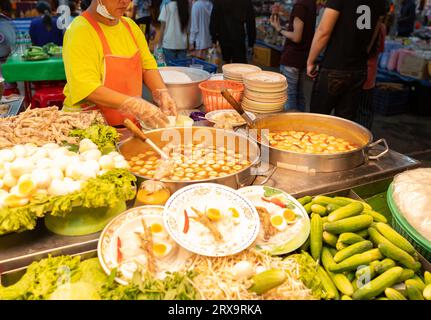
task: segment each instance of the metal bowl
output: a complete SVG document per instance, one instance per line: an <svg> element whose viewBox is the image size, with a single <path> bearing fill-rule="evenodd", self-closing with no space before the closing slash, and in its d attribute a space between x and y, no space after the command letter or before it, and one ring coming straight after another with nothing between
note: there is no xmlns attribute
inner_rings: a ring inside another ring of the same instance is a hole
<svg viewBox="0 0 431 320"><path fill-rule="evenodd" d="M158 69L161 73L166 70L171 70L183 72L191 78L191 82L185 83L171 83L168 81L164 81L172 97L176 102L178 110L195 109L201 106L203 101L202 96L201 90L199 88L199 84L209 79L211 75L206 71L194 68L182 67L162 67Z"/></svg>
<svg viewBox="0 0 431 320"><path fill-rule="evenodd" d="M211 179L197 180L182 182L167 180L162 180L169 188L173 192L192 184L205 182L208 183L219 183L237 189L252 184L256 177L255 171L251 170L258 166L260 162L260 150L256 142L248 140L246 136L234 132L206 127L198 127L182 128L176 127L174 128L168 128L151 130L145 133L156 145L162 148L169 143L175 142L175 144L196 144L201 143L207 145L214 145L218 147L224 147L246 156L250 162L249 166L236 173L222 177L218 177ZM127 159L152 149L148 145L135 137L131 137L118 144L119 152ZM135 174L138 179L138 183L153 178Z"/></svg>
<svg viewBox="0 0 431 320"><path fill-rule="evenodd" d="M384 138L373 143L373 135L369 130L358 124L348 120L332 116L319 114L305 113L282 113L262 118L255 120L251 129L256 129L264 137L264 130L273 131L277 130L288 131L290 130L307 132L312 131L335 136L346 140L359 146L357 149L347 152L332 154L309 154L277 149L269 145L267 139L262 138L262 141L256 138L257 135L251 135L252 139L262 146L262 153L269 152L270 163L278 167L284 168L297 171L310 172L332 172L348 170L360 166L370 159L375 160L387 153L389 149ZM370 150L379 143L383 143L385 147L383 151L377 155L370 155Z"/></svg>

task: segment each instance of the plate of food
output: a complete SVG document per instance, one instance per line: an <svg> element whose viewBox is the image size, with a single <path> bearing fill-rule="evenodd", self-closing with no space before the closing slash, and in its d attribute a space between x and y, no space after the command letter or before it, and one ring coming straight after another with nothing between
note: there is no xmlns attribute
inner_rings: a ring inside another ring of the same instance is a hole
<svg viewBox="0 0 431 320"><path fill-rule="evenodd" d="M305 210L297 200L288 194L279 189L263 186L250 186L238 190L239 193L251 201L255 207L259 215L260 223L261 227L255 243L256 247L272 255L280 255L289 253L299 248L308 238L310 231L310 220Z"/></svg>
<svg viewBox="0 0 431 320"><path fill-rule="evenodd" d="M221 122L225 123L226 122L230 123L233 127L241 126L246 124L246 122L237 111L233 110L216 110L206 114L205 117L208 121L214 123ZM256 118L254 114L250 112L247 112L247 113L251 120L255 120Z"/></svg>
<svg viewBox="0 0 431 320"><path fill-rule="evenodd" d="M133 277L136 271L148 272L161 279L165 277L167 272L174 272L183 269L186 261L192 254L174 242L165 229L162 216L163 210L163 206L144 206L131 209L116 217L106 226L99 239L98 246L98 255L101 265L106 273L110 275L113 270L117 270L116 281L121 284L126 285Z"/></svg>
<svg viewBox="0 0 431 320"><path fill-rule="evenodd" d="M232 255L240 252L251 246L258 235L260 228L260 220L256 209L250 201L231 188L223 185L211 183L192 184L174 193L165 205L163 216L166 229L172 238L181 246L191 252L205 256L219 257Z"/></svg>

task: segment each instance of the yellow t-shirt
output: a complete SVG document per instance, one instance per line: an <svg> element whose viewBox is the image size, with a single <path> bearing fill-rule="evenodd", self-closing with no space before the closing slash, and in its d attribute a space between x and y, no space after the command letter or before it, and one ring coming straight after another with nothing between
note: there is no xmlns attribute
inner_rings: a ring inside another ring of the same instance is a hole
<svg viewBox="0 0 431 320"><path fill-rule="evenodd" d="M66 97L64 104L66 110L74 109L79 110L79 103L84 102L86 98L96 89L103 84L104 74L103 47L96 30L91 25L84 17L80 16L75 18L65 33L63 44L63 58L67 80L67 84L64 89L64 93ZM114 26L109 26L99 23L103 31L113 55L126 56L132 56L136 51L136 45L126 27L120 22ZM157 64L149 49L144 35L134 21L128 18L124 18L130 26L133 33L138 44L142 60L142 65L144 70L153 69L157 69Z"/></svg>

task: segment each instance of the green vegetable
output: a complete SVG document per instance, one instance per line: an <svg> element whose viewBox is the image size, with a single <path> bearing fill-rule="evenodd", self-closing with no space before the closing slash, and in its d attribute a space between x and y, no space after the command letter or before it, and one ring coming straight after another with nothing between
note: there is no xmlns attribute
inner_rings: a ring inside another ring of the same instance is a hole
<svg viewBox="0 0 431 320"><path fill-rule="evenodd" d="M374 247L371 241L365 240L364 241L358 242L351 245L346 248L339 251L334 257L334 261L338 263L356 254L364 252Z"/></svg>
<svg viewBox="0 0 431 320"><path fill-rule="evenodd" d="M423 296L425 299L426 300L431 300L431 284L428 284L423 291Z"/></svg>
<svg viewBox="0 0 431 320"><path fill-rule="evenodd" d="M385 296L390 300L407 300L402 293L401 294L398 290L391 288L386 288L385 291Z"/></svg>
<svg viewBox="0 0 431 320"><path fill-rule="evenodd" d="M405 281L406 286L408 284L417 288L422 292L425 288L425 284L424 284L420 281L414 278L412 278Z"/></svg>
<svg viewBox="0 0 431 320"><path fill-rule="evenodd" d="M323 231L321 217L318 215L314 215L311 219L310 243L310 249L312 257L316 260L316 261L320 259L320 257L322 250L322 242L323 238L322 237Z"/></svg>
<svg viewBox="0 0 431 320"><path fill-rule="evenodd" d="M343 243L339 241L338 240L336 244L336 248L339 252L340 251L348 247L348 245Z"/></svg>
<svg viewBox="0 0 431 320"><path fill-rule="evenodd" d="M313 202L324 206L331 204L337 205L341 207L349 204L351 202L344 199L339 199L320 195L313 198Z"/></svg>
<svg viewBox="0 0 431 320"><path fill-rule="evenodd" d="M335 285L328 274L324 269L322 266L319 266L317 270L317 276L319 277L326 295L325 294L325 299L334 299L338 300L339 298L339 294L337 289Z"/></svg>
<svg viewBox="0 0 431 320"><path fill-rule="evenodd" d="M325 231L324 231L322 235L323 237L323 241L327 244L333 247L337 247L336 246L338 240L338 238L337 236Z"/></svg>
<svg viewBox="0 0 431 320"><path fill-rule="evenodd" d="M351 296L352 295L354 291L350 281L345 275L341 273L335 274L329 271L329 266L335 263L333 259L332 255L327 247L323 247L321 260L324 267L333 282L339 291L345 295Z"/></svg>
<svg viewBox="0 0 431 320"><path fill-rule="evenodd" d="M274 195L281 194L282 194L282 191L269 187L265 186L263 187L264 191L264 196L266 197L270 197Z"/></svg>
<svg viewBox="0 0 431 320"><path fill-rule="evenodd" d="M390 287L397 283L400 276L402 272L402 267L393 267L369 282L360 288L353 294L352 299L370 299L375 297L379 295L384 292L386 288Z"/></svg>
<svg viewBox="0 0 431 320"><path fill-rule="evenodd" d="M373 261L382 259L383 257L379 249L372 249L363 253L356 254L346 259L341 262L331 266L329 271L336 272L340 272L351 271L356 270L357 267L361 265L367 265Z"/></svg>
<svg viewBox="0 0 431 320"><path fill-rule="evenodd" d="M403 266L412 270L417 271L421 268L421 264L414 259L413 257L403 250L392 244L387 243L383 243L378 245L378 247L382 254L389 258L390 258L398 262Z"/></svg>
<svg viewBox="0 0 431 320"><path fill-rule="evenodd" d="M375 211L371 210L365 210L361 213L364 214L366 214L372 216L374 221L377 222L387 223L388 222L386 218L386 217L379 213Z"/></svg>
<svg viewBox="0 0 431 320"><path fill-rule="evenodd" d="M369 236L368 231L367 229L365 229L355 232L356 234L357 235L365 239L366 238Z"/></svg>
<svg viewBox="0 0 431 320"><path fill-rule="evenodd" d="M353 232L361 230L370 226L373 220L373 218L369 216L365 215L361 215L357 216L351 217L332 222L324 223L324 230L335 234L339 234L347 232Z"/></svg>
<svg viewBox="0 0 431 320"><path fill-rule="evenodd" d="M106 154L112 151L115 151L115 145L119 140L120 137L116 129L110 126L105 125L101 124L95 124L85 129L74 129L69 132L69 136L74 137L78 137L80 141L86 138L91 140L97 145L102 154Z"/></svg>
<svg viewBox="0 0 431 320"><path fill-rule="evenodd" d="M340 206L333 204L328 204L326 207L328 213L330 213L340 208L342 206Z"/></svg>
<svg viewBox="0 0 431 320"><path fill-rule="evenodd" d="M49 300L101 300L101 298L95 287L88 283L84 282L78 282L74 283L70 283L64 284L60 286L53 292L49 298Z"/></svg>
<svg viewBox="0 0 431 320"><path fill-rule="evenodd" d="M424 280L426 285L431 284L431 272L427 271L425 271L424 274Z"/></svg>
<svg viewBox="0 0 431 320"><path fill-rule="evenodd" d="M352 244L359 242L366 240L365 239L355 233L348 232L346 233L342 233L339 237L338 241L342 242L342 243L351 245Z"/></svg>
<svg viewBox="0 0 431 320"><path fill-rule="evenodd" d="M22 207L12 208L5 207L0 209L0 235L34 229L37 219L42 217L46 214L63 217L72 211L72 208L81 206L87 208L115 207L120 201L122 202L133 199L136 194L136 189L135 185L136 179L127 169L116 169L108 172L101 176L87 180L81 190L64 196L55 196L57 197L43 196L35 197L30 203Z"/></svg>
<svg viewBox="0 0 431 320"><path fill-rule="evenodd" d="M415 273L416 272L410 269L403 269L403 271L401 275L399 280L400 282L404 282L406 280L411 279L414 275Z"/></svg>
<svg viewBox="0 0 431 320"><path fill-rule="evenodd" d="M372 227L370 227L369 229L368 227L369 239L375 244L373 245L377 246L380 244L391 244L391 242L378 232L376 228Z"/></svg>
<svg viewBox="0 0 431 320"><path fill-rule="evenodd" d="M312 197L310 196L305 196L299 199L297 199L300 204L303 205L303 206L312 201Z"/></svg>
<svg viewBox="0 0 431 320"><path fill-rule="evenodd" d="M332 222L347 218L358 215L363 211L364 207L362 203L358 202L353 202L330 213L328 217L328 222Z"/></svg>
<svg viewBox="0 0 431 320"><path fill-rule="evenodd" d="M341 300L353 300L350 296L344 295L341 297Z"/></svg>
<svg viewBox="0 0 431 320"><path fill-rule="evenodd" d="M382 260L376 267L375 270L378 274L382 274L383 273L389 269L397 265L396 264L392 259L385 258L387 259Z"/></svg>
<svg viewBox="0 0 431 320"><path fill-rule="evenodd" d="M371 279L373 279L376 275L377 274L376 269L380 264L380 261L372 261L369 265L361 268L358 268L355 274L356 278L360 279L361 278L368 277Z"/></svg>
<svg viewBox="0 0 431 320"><path fill-rule="evenodd" d="M422 291L416 286L413 284L407 282L410 280L407 280L406 283L406 290L409 300L424 300L424 296L422 295Z"/></svg>
<svg viewBox="0 0 431 320"><path fill-rule="evenodd" d="M387 239L392 243L401 249L412 255L416 255L416 251L414 247L402 236L387 224L380 222L379 222L375 224L377 231L378 231Z"/></svg>
<svg viewBox="0 0 431 320"><path fill-rule="evenodd" d="M326 207L323 206L318 204L313 204L311 207L311 211L314 213L321 215L319 216L323 216L327 215Z"/></svg>
<svg viewBox="0 0 431 320"><path fill-rule="evenodd" d="M265 293L270 290L279 286L285 282L287 277L286 273L282 270L274 269L270 269L257 274L252 278L253 284L248 290L260 295Z"/></svg>
<svg viewBox="0 0 431 320"><path fill-rule="evenodd" d="M314 203L312 202L310 202L304 205L304 209L306 210L307 214L311 214L312 213L311 208L311 207Z"/></svg>

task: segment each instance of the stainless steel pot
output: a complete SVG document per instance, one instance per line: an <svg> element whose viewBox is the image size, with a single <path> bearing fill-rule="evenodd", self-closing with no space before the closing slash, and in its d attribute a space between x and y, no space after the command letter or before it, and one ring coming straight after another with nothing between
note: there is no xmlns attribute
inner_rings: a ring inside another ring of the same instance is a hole
<svg viewBox="0 0 431 320"><path fill-rule="evenodd" d="M164 81L172 97L176 102L178 110L190 109L194 109L200 107L203 101L201 91L199 87L199 84L211 78L209 73L203 70L191 68L183 67L163 67L159 68L160 72L172 70L182 72L186 74L190 77L192 81L188 83L180 84L172 82Z"/></svg>
<svg viewBox="0 0 431 320"><path fill-rule="evenodd" d="M219 183L237 189L252 184L258 174L256 172L260 162L260 150L256 142L248 140L246 136L234 132L206 127L192 127L188 128L179 128L157 129L146 132L146 135L157 145L162 148L169 143L174 143L175 145L202 144L211 146L224 147L246 156L250 162L249 166L238 172L227 176L210 179L181 182L169 180L162 180L169 188L173 192L191 184L198 183ZM152 149L148 145L135 137L131 137L118 144L119 152L127 159ZM143 181L152 178L145 176L137 175L139 185ZM266 183L269 179L274 171L273 169L261 184Z"/></svg>
<svg viewBox="0 0 431 320"><path fill-rule="evenodd" d="M384 138L373 143L373 137L371 132L362 126L351 121L336 117L327 115L304 113L282 113L261 118L254 121L250 129L256 129L264 137L264 130L273 131L289 131L289 130L310 132L311 131L332 135L346 140L359 146L360 147L352 151L341 153L324 155L314 154L307 154L277 149L270 146L267 139L263 138L257 140L256 135L249 135L252 139L262 146L262 154L269 153L270 163L275 166L287 169L312 173L315 172L332 172L348 170L359 166L365 163L369 160L376 160L383 156L390 150ZM377 155L372 154L372 149L379 144L384 144L383 150Z"/></svg>

